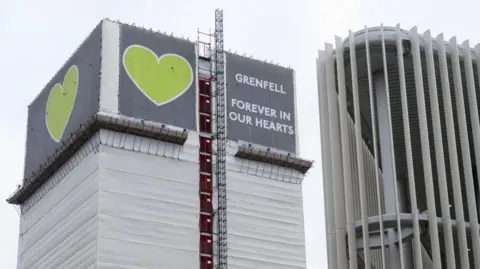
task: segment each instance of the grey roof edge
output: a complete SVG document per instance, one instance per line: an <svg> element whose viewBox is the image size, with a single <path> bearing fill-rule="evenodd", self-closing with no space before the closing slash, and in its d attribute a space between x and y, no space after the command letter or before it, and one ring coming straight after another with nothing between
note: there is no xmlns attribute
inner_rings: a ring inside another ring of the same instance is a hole
<svg viewBox="0 0 480 269"><path fill-rule="evenodd" d="M354 32L355 46L358 47L365 46L365 35L368 31L368 40L370 46L375 45L381 45L381 32L382 26L374 26L376 27L371 27ZM383 26L383 33L386 46L396 46L396 27L388 26ZM402 40L410 40L410 30L400 29L401 35ZM418 35L419 39L419 44L421 48L425 48L425 40L424 42L423 34L419 33ZM433 51L436 52L438 48L436 37L432 36L432 43ZM445 42L445 47L447 55L451 54L450 44L447 39ZM349 36L343 39L344 50L348 50ZM457 47L459 48L459 56L463 59L463 46L457 43ZM476 59L475 50L474 48L471 48L472 55L472 59ZM436 36L443 35L442 33Z"/></svg>

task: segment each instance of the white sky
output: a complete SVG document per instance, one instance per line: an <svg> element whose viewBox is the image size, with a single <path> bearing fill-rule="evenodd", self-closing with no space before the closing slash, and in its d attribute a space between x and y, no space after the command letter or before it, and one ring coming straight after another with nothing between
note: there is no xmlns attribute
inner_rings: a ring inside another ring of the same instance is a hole
<svg viewBox="0 0 480 269"><path fill-rule="evenodd" d="M0 99L0 167L2 173L0 180L0 199L7 198L21 181L23 169L27 106L99 21L104 17L173 33L196 40L197 28L206 31L214 26L214 8L224 8L225 48L292 66L296 70L297 80L300 145L302 157L315 160L316 164L304 182L304 197L307 255L307 269L327 269L326 257L320 147L315 60L318 49L322 49L325 41L333 42L335 34L345 37L349 28L355 31L366 26L376 26L382 23L393 27L398 22L406 30L418 24L420 33L430 28L435 36L443 30L447 38L456 35L460 41L470 37L472 45L480 40L477 23L480 2L474 0L464 1L425 0L421 1L407 0L400 1L374 0L225 0L221 1L201 0L76 0L0 0L0 69L1 91L4 97ZM14 208L5 202L0 202L0 269L16 269L18 223L18 216Z"/></svg>

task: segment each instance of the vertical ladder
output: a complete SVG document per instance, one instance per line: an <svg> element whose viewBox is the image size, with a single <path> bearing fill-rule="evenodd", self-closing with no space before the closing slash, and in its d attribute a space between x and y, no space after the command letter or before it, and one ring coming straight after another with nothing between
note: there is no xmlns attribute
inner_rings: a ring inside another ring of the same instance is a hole
<svg viewBox="0 0 480 269"><path fill-rule="evenodd" d="M215 77L216 117L216 127L215 134L217 145L216 173L218 190L218 207L217 211L218 231L218 269L227 269L228 264L227 255L227 200L226 177L226 130L225 107L225 79L224 77L225 63L223 23L223 10L219 9L215 9Z"/></svg>
<svg viewBox="0 0 480 269"><path fill-rule="evenodd" d="M211 43L212 35L198 31L197 44L197 48L198 62L197 67L199 91L199 112L199 137L200 147L199 152L200 174L199 190L200 208L200 269L214 269L213 231L214 214L213 205L213 151L212 146L213 142L212 123L213 119L212 110L212 84L213 76L211 56ZM208 40L201 39L206 36Z"/></svg>

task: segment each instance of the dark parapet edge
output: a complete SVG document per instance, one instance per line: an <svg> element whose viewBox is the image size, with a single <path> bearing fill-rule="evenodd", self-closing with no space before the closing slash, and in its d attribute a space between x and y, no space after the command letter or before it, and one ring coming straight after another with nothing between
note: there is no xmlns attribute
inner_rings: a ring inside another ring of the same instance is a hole
<svg viewBox="0 0 480 269"><path fill-rule="evenodd" d="M103 20L111 22L116 23L122 27L129 27L134 29L152 33L152 34L156 34L156 35L175 39L179 41L182 41L187 42L194 45L196 42L196 40L191 40L187 37L175 35L176 34L172 32L168 33L167 31L162 31L157 29L149 28L146 27L142 25L138 25L134 23L123 22L119 20L116 20L108 18L104 18Z"/></svg>
<svg viewBox="0 0 480 269"><path fill-rule="evenodd" d="M104 18L102 21L104 20L119 24L121 26L128 27L152 33L160 36L173 38L178 40L187 42L192 44L196 44L198 40L191 40L187 37L175 35L173 32L169 33L165 31L160 30L146 27L142 25L138 25L134 23L122 22L122 21L109 18ZM281 68L288 70L295 70L290 66L289 66L272 61L268 59L262 59L253 55L247 55L247 53L241 53L227 49L225 49L225 53L240 57L250 60L255 61L259 63L266 64L276 67ZM211 60L207 57L199 57L205 60ZM213 42L212 45L212 54L214 53ZM215 33L211 33L212 35Z"/></svg>
<svg viewBox="0 0 480 269"><path fill-rule="evenodd" d="M313 161L308 160L297 157L289 153L283 153L272 151L268 149L262 149L258 147L250 146L239 146L237 151L234 156L239 158L271 164L284 167L293 169L305 175L313 165Z"/></svg>
<svg viewBox="0 0 480 269"><path fill-rule="evenodd" d="M263 59L257 58L253 55L248 56L246 53L241 54L236 51L234 52L230 50L225 50L227 62L228 62L228 55L230 55L250 60L261 64L265 64L290 71L294 71L294 69L289 65L285 65L278 63L272 61L268 59Z"/></svg>
<svg viewBox="0 0 480 269"><path fill-rule="evenodd" d="M381 46L381 26L377 26L375 27L370 27L366 29L361 29L354 33L354 40L356 49L363 48L365 47L365 33L368 32L368 36L369 42L370 47L375 46ZM388 47L396 47L396 26L383 26L385 46ZM403 42L408 41L409 44L411 38L410 38L409 34L411 30L400 28L401 38ZM437 35L432 35L432 44L434 53L438 52L438 44L436 38L439 35L444 35L441 33ZM451 56L451 49L449 43L450 38L444 36L445 40L444 40L447 57ZM457 38L457 46L459 49L458 53L460 58L463 59L464 55L463 48L463 42ZM425 47L425 41L423 33L419 32L418 35L420 48L422 51ZM344 53L348 54L350 49L348 45L350 40L349 41L349 37L343 38ZM476 59L475 53L475 48L470 47L472 54L472 59ZM407 45L405 42L401 45ZM334 54L336 53L334 50Z"/></svg>
<svg viewBox="0 0 480 269"><path fill-rule="evenodd" d="M79 129L66 140L61 145L52 156L48 157L46 162L39 167L30 177L24 179L22 185L11 197L7 199L7 203L19 205L22 204L30 197L64 164L100 129L105 129L163 141L181 145L184 145L188 136L187 130L180 131L169 128L164 125L158 126L154 124L148 124L141 120L122 117L118 117L109 115L95 114L79 127Z"/></svg>

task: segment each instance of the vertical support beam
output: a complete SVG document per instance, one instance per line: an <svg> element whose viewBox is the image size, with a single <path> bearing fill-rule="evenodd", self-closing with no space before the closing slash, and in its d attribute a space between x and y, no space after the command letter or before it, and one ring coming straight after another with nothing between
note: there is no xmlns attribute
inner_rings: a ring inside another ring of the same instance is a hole
<svg viewBox="0 0 480 269"><path fill-rule="evenodd" d="M395 177L393 175L393 165L391 160L392 152L390 141L390 133L388 127L389 118L386 93L385 94L386 88L383 73L377 73L375 86L377 103L380 147L382 167L383 191L383 195L385 206L385 214L396 214L398 220L397 208L395 203L396 199ZM391 242L388 248L388 264L387 268L392 269L400 269L400 263L401 259L400 254L400 247L395 246L392 242L395 242L395 232L391 229L387 230L388 241Z"/></svg>
<svg viewBox="0 0 480 269"><path fill-rule="evenodd" d="M354 223L355 225L354 210L354 206L352 185L352 173L351 169L350 146L348 127L348 116L346 97L345 75L344 64L344 48L342 38L337 36L335 39L336 41L337 75L339 95L339 108L341 132L341 139L342 159L344 174L345 199L346 207L347 230L349 257L349 269L358 269L358 261L356 245L356 237Z"/></svg>
<svg viewBox="0 0 480 269"><path fill-rule="evenodd" d="M444 241L446 253L446 269L456 269L451 217L450 212L448 190L445 166L442 131L438 99L437 81L435 71L435 66L432 42L430 31L426 31L424 34L426 59L428 76L429 94L431 106L432 120L434 136L435 151L437 172L439 186L444 235Z"/></svg>
<svg viewBox="0 0 480 269"><path fill-rule="evenodd" d="M366 190L363 151L363 146L362 127L359 96L358 89L357 67L356 60L356 55L355 38L353 33L351 30L349 34L350 62L352 84L352 88L354 103L355 136L356 145L356 149L359 185L361 211L363 244L364 250L364 260L365 268L369 268L371 264L370 259L370 251L369 244L370 246L368 223L367 195Z"/></svg>
<svg viewBox="0 0 480 269"><path fill-rule="evenodd" d="M390 144L389 117L386 92L386 84L383 72L376 73L376 82L375 84L377 104L380 146L383 179L384 193L383 193L385 204L385 213L391 214L396 212L395 195L394 168L394 164L391 159L393 152Z"/></svg>
<svg viewBox="0 0 480 269"><path fill-rule="evenodd" d="M421 247L423 260L424 264L424 268L429 269L435 269L434 264L433 266L433 261L431 260L430 255L427 251L423 245Z"/></svg>
<svg viewBox="0 0 480 269"><path fill-rule="evenodd" d="M225 62L223 31L223 10L217 9L215 12L215 59L216 63L215 68L216 89L215 93L216 99L216 129L217 149L216 171L218 190L218 236L218 267L221 269L227 269L228 265L228 257L227 252L228 248L227 243L227 205L226 172L226 133L225 104L225 80L224 76Z"/></svg>
<svg viewBox="0 0 480 269"><path fill-rule="evenodd" d="M399 244L398 249L398 255L399 261L394 257L397 256L397 251L391 249L395 248L391 244L389 253L393 256L389 260L390 264L389 268L398 268L399 264L401 269L405 269L404 260L403 245L401 236L401 226L399 214L399 203L395 157L394 153L393 134L391 118L391 109L389 89L387 60L383 25L381 25L381 44L382 48L383 70L384 81L383 82L383 89L380 85L382 79L378 79L377 94L381 96L383 93L383 101L381 98L377 98L379 105L383 108L383 112L379 107L379 122L381 118L380 115L382 115L385 125L379 125L389 127L387 128L381 128L380 133L381 138L380 143L386 145L386 156L382 150L382 164L384 180L384 190L393 190L393 196L387 197L386 196L385 203L388 213L392 213L392 208L396 214L397 224L397 232ZM394 196L394 202L386 202ZM393 232L391 229L389 233L390 238ZM385 195L392 194L385 191ZM385 185L390 184L388 188ZM386 142L382 143L383 139Z"/></svg>
<svg viewBox="0 0 480 269"><path fill-rule="evenodd" d="M321 143L322 161L324 197L324 203L326 219L326 236L327 244L328 266L330 268L338 268L335 232L335 216L333 179L332 170L330 138L329 127L329 112L328 95L326 62L327 56L325 51L320 51L317 60L317 75L318 93L320 112L319 118L320 118Z"/></svg>
<svg viewBox="0 0 480 269"><path fill-rule="evenodd" d="M400 25L396 25L396 40L397 56L399 77L401 98L405 145L407 162L408 178L408 182L410 198L411 210L413 221L413 229L414 235L413 239L414 259L415 269L423 269L422 254L420 235L420 231L418 219L418 211L417 200L414 171L412 149L410 133L410 128L407 93L404 69L403 49L401 35Z"/></svg>
<svg viewBox="0 0 480 269"><path fill-rule="evenodd" d="M473 181L473 175L468 134L464 99L459 56L456 38L455 37L450 39L450 48L452 52L452 58L453 72L458 121L461 145L463 168L465 181L469 216L469 220L471 225L471 234L473 245L473 254L475 261L475 266L476 268L480 267L480 237L476 202L475 195L475 189Z"/></svg>
<svg viewBox="0 0 480 269"><path fill-rule="evenodd" d="M456 142L456 138L453 111L453 107L451 99L451 94L445 44L443 34L441 34L436 37L439 55L440 77L441 77L442 93L445 113L448 147L448 151L450 163L452 184L454 196L454 202L455 216L457 224L457 231L459 246L459 250L461 269L470 269L467 248L467 241L462 194Z"/></svg>
<svg viewBox="0 0 480 269"><path fill-rule="evenodd" d="M346 220L345 205L344 182L343 174L341 150L340 131L339 118L338 99L336 89L336 82L334 66L333 46L331 44L325 43L325 47L327 58L326 65L327 73L326 78L328 94L329 126L332 166L332 175L334 195L335 213L335 223L337 252L337 268L348 268L347 260L345 235L346 233Z"/></svg>
<svg viewBox="0 0 480 269"><path fill-rule="evenodd" d="M369 91L370 107L372 129L373 139L373 143L375 168L375 176L377 191L377 201L378 211L380 226L380 238L381 242L385 242L384 239L384 233L382 201L381 192L380 176L379 159L377 132L377 121L375 103L375 97L373 94L372 76L370 56L370 51L368 34L368 30L365 25L365 40L367 64L368 82ZM381 245L382 269L386 269L386 260L385 247L383 243Z"/></svg>
<svg viewBox="0 0 480 269"><path fill-rule="evenodd" d="M393 152L390 144L389 117L389 106L387 105L386 84L383 72L377 72L375 78L375 84L377 104L380 147L383 179L383 185L384 191L383 195L385 203L385 213L390 214L395 214L396 210L395 197L396 195L394 178L394 164L391 159Z"/></svg>

